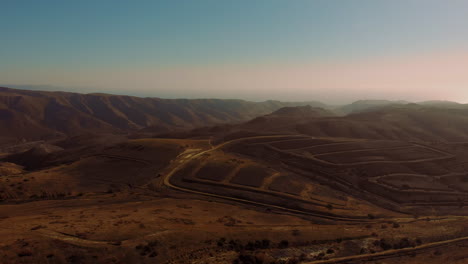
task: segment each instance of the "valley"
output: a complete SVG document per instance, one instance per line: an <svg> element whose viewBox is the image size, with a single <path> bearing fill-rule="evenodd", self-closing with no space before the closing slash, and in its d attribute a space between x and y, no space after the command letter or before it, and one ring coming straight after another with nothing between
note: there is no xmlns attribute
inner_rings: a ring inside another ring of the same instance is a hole
<svg viewBox="0 0 468 264"><path fill-rule="evenodd" d="M468 215L467 152L465 141L438 140L440 136L451 138L439 132L430 140L408 130L395 132L394 136L363 134L362 121L356 121L355 114L338 117L326 110L301 106L283 108L275 112L242 123L221 124L165 134L129 133L83 133L39 140L10 141L1 147L0 178L0 258L6 263L233 263L422 263L462 263L467 256L463 248L468 245L467 219ZM301 129L330 119L346 121L353 130L324 130L320 133ZM413 113L415 106L396 106L385 110ZM461 122L446 128L452 132L461 127ZM448 111L444 109L422 107L428 111ZM381 120L381 126L388 126L392 121ZM376 115L371 111L360 115Z"/></svg>

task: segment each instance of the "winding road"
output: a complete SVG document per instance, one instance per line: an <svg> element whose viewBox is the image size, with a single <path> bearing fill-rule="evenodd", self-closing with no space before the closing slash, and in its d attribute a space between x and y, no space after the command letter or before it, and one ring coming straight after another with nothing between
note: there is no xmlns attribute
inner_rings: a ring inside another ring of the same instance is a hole
<svg viewBox="0 0 468 264"><path fill-rule="evenodd" d="M182 162L175 166L165 177L163 183L167 186L173 189L184 192L200 195L223 199L248 204L270 208L297 214L305 215L338 221L354 222L359 223L363 223L375 222L377 221L363 218L341 217L337 217L324 214L319 214L311 212L301 210L293 209L281 206L258 202L244 199L221 195L199 191L186 188L174 185L171 181L171 177L180 169L184 166L190 161L196 158L208 153L219 149L225 146L233 143L251 139L268 138L274 138L288 136L295 136L293 135L276 135L272 136L260 136L236 139L228 141L213 147L209 149L190 156L182 160ZM185 153L183 153L178 156L181 156Z"/></svg>

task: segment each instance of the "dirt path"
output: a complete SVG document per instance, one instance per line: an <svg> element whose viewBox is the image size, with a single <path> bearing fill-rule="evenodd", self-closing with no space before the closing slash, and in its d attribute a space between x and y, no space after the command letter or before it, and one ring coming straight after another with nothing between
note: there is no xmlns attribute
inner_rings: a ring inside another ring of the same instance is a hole
<svg viewBox="0 0 468 264"><path fill-rule="evenodd" d="M438 176L432 176L420 174L415 174L407 173L409 174L397 173L393 173L391 174L381 175L369 178L368 177L368 181L385 187L389 189L402 192L421 193L445 194L448 195L466 195L468 192L462 192L452 188L444 190L440 189L418 188L411 188L403 189L386 183L380 180L380 179L393 176L408 176L425 178L431 180L435 178L440 178L454 176L462 176L467 174L461 173L451 173Z"/></svg>
<svg viewBox="0 0 468 264"><path fill-rule="evenodd" d="M324 164L337 167L345 167L361 165L374 164L409 164L414 163L431 162L435 161L451 159L455 157L453 155L433 158L418 159L412 160L408 160L396 161L392 160L376 161L363 161L359 162L341 163L335 163L327 161L317 158L312 155L303 156L297 154L291 153L277 149L277 151L283 152L283 153L295 155L299 157L306 158Z"/></svg>
<svg viewBox="0 0 468 264"><path fill-rule="evenodd" d="M275 179L281 175L280 172L275 172L275 173L265 179L264 180L262 184L259 188L266 190L269 190L269 187L274 180Z"/></svg>
<svg viewBox="0 0 468 264"><path fill-rule="evenodd" d="M54 231L45 229L38 231L37 232L46 237L62 241L71 244L78 246L91 247L96 247L98 248L109 245L113 242L109 241L100 241L84 239L73 235Z"/></svg>
<svg viewBox="0 0 468 264"><path fill-rule="evenodd" d="M232 179L236 176L239 171L243 166L244 165L239 165L235 167L234 170L231 171L221 182L221 183L226 184L230 184Z"/></svg>
<svg viewBox="0 0 468 264"><path fill-rule="evenodd" d="M302 264L319 264L342 263L346 263L352 261L369 261L373 260L390 258L394 257L398 257L402 255L408 255L420 251L427 250L433 248L443 247L452 244L468 241L468 237L462 237L454 239L448 240L429 243L414 247L410 248L396 249L375 253L356 255L331 259L327 260L321 260L309 262L305 262Z"/></svg>
<svg viewBox="0 0 468 264"><path fill-rule="evenodd" d="M302 147L298 148L286 149L284 150L293 151L298 150L309 149L317 147L332 146L341 145L345 145L360 142L365 142L370 140L364 139L353 139L355 140L347 139L349 140L344 140L333 143L326 143L309 146ZM320 139L327 139L325 138L317 138ZM332 138L327 138L330 139Z"/></svg>
<svg viewBox="0 0 468 264"><path fill-rule="evenodd" d="M102 154L96 154L91 156L104 157L114 159L126 160L135 162L142 163L146 165L150 165L153 164L149 161L148 160L138 159L130 157L118 155Z"/></svg>
<svg viewBox="0 0 468 264"><path fill-rule="evenodd" d="M312 154L316 157L329 155L338 154L357 153L361 152L372 151L376 151L385 150L383 151L391 150L406 149L411 148L418 147L420 146L408 145L406 146L391 147L377 148L368 148L349 150L339 151L335 151L317 154Z"/></svg>

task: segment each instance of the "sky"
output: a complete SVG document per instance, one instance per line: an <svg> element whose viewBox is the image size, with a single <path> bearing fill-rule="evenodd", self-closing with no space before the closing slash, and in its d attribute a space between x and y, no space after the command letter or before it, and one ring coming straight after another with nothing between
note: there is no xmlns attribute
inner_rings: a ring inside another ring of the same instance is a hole
<svg viewBox="0 0 468 264"><path fill-rule="evenodd" d="M360 99L399 99L412 101L437 100L468 101L468 1L462 0L174 0L40 0L0 0L0 84L25 87L40 87L53 86L52 89L82 92L100 92L168 98L236 98L258 101L266 100L299 101L317 100L329 103L345 103Z"/></svg>

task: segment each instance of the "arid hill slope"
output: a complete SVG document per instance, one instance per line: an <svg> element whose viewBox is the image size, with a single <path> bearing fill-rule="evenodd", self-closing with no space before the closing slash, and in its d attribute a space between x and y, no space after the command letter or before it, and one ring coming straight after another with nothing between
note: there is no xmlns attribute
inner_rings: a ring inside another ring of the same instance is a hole
<svg viewBox="0 0 468 264"><path fill-rule="evenodd" d="M429 141L445 141L449 142L464 141L468 140L468 109L454 109L423 106L415 104L407 104L409 105L391 106L370 111L349 115L345 117L335 118L327 118L317 119L297 126L296 128L299 133L317 136L344 137L359 138L402 140Z"/></svg>
<svg viewBox="0 0 468 264"><path fill-rule="evenodd" d="M426 106L415 104L397 105L372 109L366 111L345 116L335 116L330 112L320 109L299 107L294 111L290 108L281 109L272 114L266 115L238 125L222 126L206 129L207 133L213 133L213 131L223 131L223 135L230 139L232 134L276 134L280 133L295 134L302 134L320 137L333 137L416 141L432 141L459 142L468 140L468 108L444 108L432 106ZM200 133L201 129L195 132Z"/></svg>
<svg viewBox="0 0 468 264"><path fill-rule="evenodd" d="M101 94L83 94L63 92L52 92L23 90L4 88L0 88L0 138L4 141L9 138L41 139L55 137L59 135L71 135L91 132L95 133L104 132L127 132L131 131L164 132L180 129L187 129L214 124L245 121L269 113L285 106L293 106L310 104L316 106L323 106L317 102L295 103L285 103L277 101L251 102L240 100L198 99L177 99L143 98L128 96Z"/></svg>

